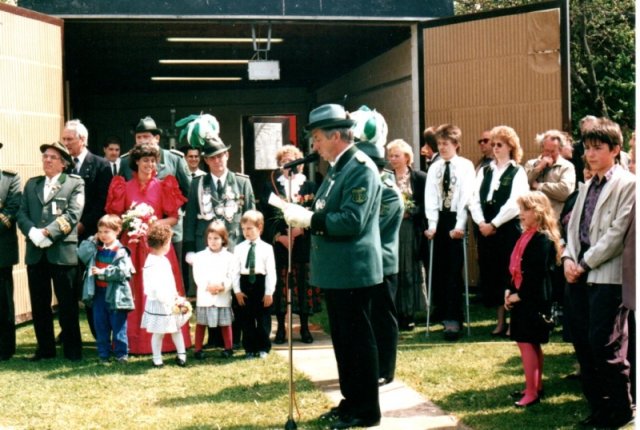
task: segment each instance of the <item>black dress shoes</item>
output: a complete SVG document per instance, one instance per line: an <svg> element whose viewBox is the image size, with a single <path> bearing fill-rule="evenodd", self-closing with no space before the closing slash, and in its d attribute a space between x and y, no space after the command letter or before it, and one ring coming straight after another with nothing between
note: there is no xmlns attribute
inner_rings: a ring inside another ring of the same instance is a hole
<svg viewBox="0 0 640 430"><path fill-rule="evenodd" d="M274 343L277 344L284 344L286 340L285 336L285 332L283 328L278 328L274 339Z"/></svg>
<svg viewBox="0 0 640 430"><path fill-rule="evenodd" d="M379 386L383 386L388 384L392 382L393 380L393 378L390 378L382 377L378 379L378 384Z"/></svg>
<svg viewBox="0 0 640 430"><path fill-rule="evenodd" d="M314 340L309 330L302 330L301 333L301 341L304 343L309 344L313 343Z"/></svg>
<svg viewBox="0 0 640 430"><path fill-rule="evenodd" d="M380 419L374 420L368 420L356 417L349 416L347 415L331 423L330 428L336 430L347 429L361 427L371 427L376 426L380 424Z"/></svg>
<svg viewBox="0 0 640 430"><path fill-rule="evenodd" d="M510 397L514 399L514 400L518 400L522 398L524 395L524 391L523 391L518 390L511 393L510 392ZM544 389L543 389L539 391L538 392L538 396L539 398L543 398L545 395Z"/></svg>
<svg viewBox="0 0 640 430"><path fill-rule="evenodd" d="M176 365L178 365L180 367L186 367L186 360L182 359L178 357L176 357L175 360Z"/></svg>

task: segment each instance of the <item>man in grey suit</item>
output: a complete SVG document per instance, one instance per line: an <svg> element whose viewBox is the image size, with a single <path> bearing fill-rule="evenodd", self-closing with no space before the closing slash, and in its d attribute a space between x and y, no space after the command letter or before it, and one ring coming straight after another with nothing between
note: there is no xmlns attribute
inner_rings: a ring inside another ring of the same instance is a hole
<svg viewBox="0 0 640 430"><path fill-rule="evenodd" d="M78 303L74 290L74 279L78 260L76 251L77 243L77 225L81 217L84 205L84 181L78 175L63 173L68 166L73 167L73 161L66 147L60 142L40 145L44 174L29 179L26 183L17 217L18 226L27 239L25 259L34 326L37 342L37 349L31 361L54 358L56 354L53 323L51 281L58 301L59 320L62 328L62 340L64 357L72 361L79 361L82 357L82 345L78 317Z"/></svg>
<svg viewBox="0 0 640 430"><path fill-rule="evenodd" d="M374 287L383 281L382 255L379 222L382 186L377 168L370 158L357 148L352 141L351 128L354 122L340 105L328 104L312 110L309 116L309 123L305 128L313 137L313 147L331 166L315 197L312 211L294 203L287 204L284 211L284 219L292 227L311 228L310 284L322 288L325 296L333 346L337 363L341 393L344 398L339 405L323 415L322 419L330 422L331 428L341 429L379 425L381 415L378 390L378 352L371 322L371 304Z"/></svg>
<svg viewBox="0 0 640 430"><path fill-rule="evenodd" d="M14 286L12 273L13 265L18 264L18 245L15 220L20 205L21 195L21 186L19 174L14 171L0 169L0 361L8 360L14 355L16 347L15 322L15 311L13 298L14 292ZM0 143L0 149L4 145Z"/></svg>

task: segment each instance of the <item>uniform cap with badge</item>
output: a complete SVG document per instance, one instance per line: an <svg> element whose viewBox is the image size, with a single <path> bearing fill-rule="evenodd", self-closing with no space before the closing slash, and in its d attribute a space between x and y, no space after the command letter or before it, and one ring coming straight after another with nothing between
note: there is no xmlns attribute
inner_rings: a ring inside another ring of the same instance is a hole
<svg viewBox="0 0 640 430"><path fill-rule="evenodd" d="M73 168L75 165L74 161L65 145L58 141L41 145L40 148L41 153L44 153L47 149L52 148L59 152L63 159L69 163L69 168Z"/></svg>
<svg viewBox="0 0 640 430"><path fill-rule="evenodd" d="M355 122L352 128L353 136L357 147L372 159L377 166L382 167L386 166L385 152L384 148L387 140L388 128L386 121L382 115L374 109L374 111L364 105L357 110L350 113L350 116Z"/></svg>

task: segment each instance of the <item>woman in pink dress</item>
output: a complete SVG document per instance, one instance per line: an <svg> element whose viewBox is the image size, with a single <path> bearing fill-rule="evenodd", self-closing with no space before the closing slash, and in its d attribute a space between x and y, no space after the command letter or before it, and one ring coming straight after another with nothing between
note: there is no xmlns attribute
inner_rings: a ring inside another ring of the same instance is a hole
<svg viewBox="0 0 640 430"><path fill-rule="evenodd" d="M177 181L174 176L167 176L162 180L156 179L157 165L160 154L157 147L147 144L143 144L132 148L129 159L130 167L134 175L128 182L121 176L114 177L109 188L105 210L108 214L124 215L133 205L144 203L152 207L158 223L164 223L172 226L176 224L178 219L178 210L186 201L180 191ZM131 256L136 272L130 281L136 309L129 313L127 321L127 331L130 354L151 354L151 334L140 326L145 304L142 270L149 251L145 235L130 235L128 231L123 231L120 241L131 251ZM184 290L178 262L172 246L167 256L171 263L179 295L184 296ZM189 324L185 324L182 328L186 348L191 346ZM176 349L168 336L164 341L162 351L169 352Z"/></svg>

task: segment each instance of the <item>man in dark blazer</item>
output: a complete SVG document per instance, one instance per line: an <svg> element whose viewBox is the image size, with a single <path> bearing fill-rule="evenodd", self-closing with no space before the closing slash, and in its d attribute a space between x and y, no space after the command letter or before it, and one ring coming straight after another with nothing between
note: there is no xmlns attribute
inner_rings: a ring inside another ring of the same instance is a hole
<svg viewBox="0 0 640 430"><path fill-rule="evenodd" d="M18 245L16 229L16 216L21 202L21 186L19 174L14 171L0 169L0 361L8 360L14 355L16 347L14 295L14 286L12 273L13 265L18 264ZM0 149L4 145L0 143Z"/></svg>
<svg viewBox="0 0 640 430"><path fill-rule="evenodd" d="M77 225L80 219L84 205L84 181L77 175L64 173L67 167L73 167L73 160L65 146L59 142L40 145L44 175L31 177L25 185L17 218L19 228L26 238L26 253L25 258L34 327L37 341L36 351L31 360L35 361L43 359L55 358L56 353L53 322L51 282L58 301L58 312L60 324L62 328L62 341L64 357L72 361L79 361L82 357L82 346L78 316L78 303L74 289L74 281L77 263Z"/></svg>
<svg viewBox="0 0 640 430"><path fill-rule="evenodd" d="M86 126L78 119L66 121L62 134L61 139L74 162L74 168L68 167L66 173L73 173L81 177L84 181L85 203L80 220L77 226L78 234L78 243L94 235L97 231L97 222L105 213L105 204L109 186L113 176L110 164L103 158L89 152L87 147L89 135ZM75 279L76 296L80 299L82 290L84 267L80 262ZM88 325L94 338L96 337L93 319L92 307L88 306L85 308Z"/></svg>
<svg viewBox="0 0 640 430"><path fill-rule="evenodd" d="M97 233L97 222L105 213L105 205L108 189L113 175L109 163L103 158L88 151L88 130L80 120L75 119L66 122L61 138L74 162L74 167L67 169L67 173L75 173L84 180L86 201L80 221L77 226L79 242Z"/></svg>
<svg viewBox="0 0 640 430"><path fill-rule="evenodd" d="M340 105L328 104L312 110L309 116L309 123L305 128L313 137L313 147L331 166L315 197L312 211L294 203L287 204L284 211L285 221L292 227L311 228L310 284L324 290L333 346L336 358L341 392L344 398L338 405L320 418L330 422L331 428L342 429L354 427L366 427L378 425L381 417L378 388L378 352L371 324L371 301L374 288L383 282L382 254L379 221L382 186L377 168L370 158L353 144L351 129L354 122Z"/></svg>

